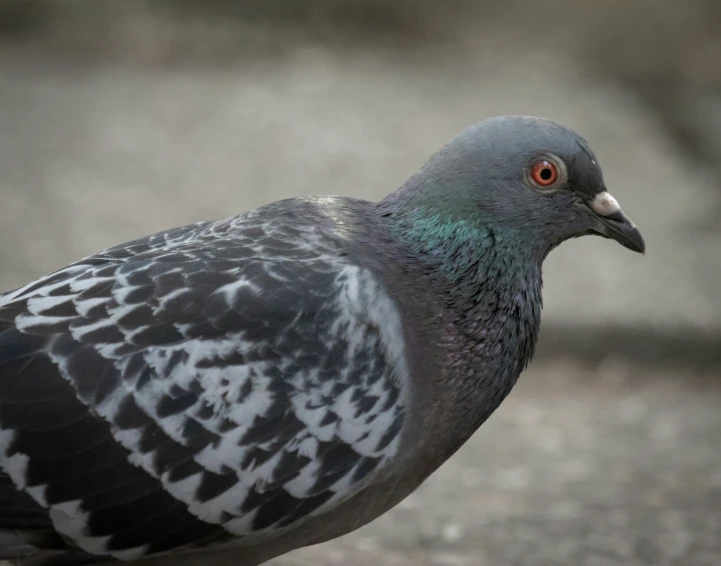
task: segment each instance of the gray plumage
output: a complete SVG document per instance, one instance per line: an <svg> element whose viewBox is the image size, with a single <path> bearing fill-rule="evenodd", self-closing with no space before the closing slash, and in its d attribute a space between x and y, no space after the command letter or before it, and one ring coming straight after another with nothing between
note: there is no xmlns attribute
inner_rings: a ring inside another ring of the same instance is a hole
<svg viewBox="0 0 721 566"><path fill-rule="evenodd" d="M277 202L235 217L175 229L112 248L0 297L0 557L20 558L23 564L81 563L136 559L193 561L207 552L224 552L236 566L252 566L298 547L337 537L368 522L401 501L463 444L502 401L532 356L540 323L541 264L549 251L565 239L595 232L642 252L642 237L607 192L595 157L582 137L554 123L534 118L504 116L472 126L453 139L398 191L379 203L340 197L306 197Z"/></svg>

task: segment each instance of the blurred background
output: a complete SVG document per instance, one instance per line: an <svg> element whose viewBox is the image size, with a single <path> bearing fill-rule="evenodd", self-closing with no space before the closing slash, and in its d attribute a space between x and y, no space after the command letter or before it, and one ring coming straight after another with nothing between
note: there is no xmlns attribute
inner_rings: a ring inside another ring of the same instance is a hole
<svg viewBox="0 0 721 566"><path fill-rule="evenodd" d="M474 438L415 494L390 513L353 535L276 560L273 566L386 566L721 565L721 62L721 4L716 0L551 0L542 4L518 0L282 0L206 1L0 0L0 289L10 289L80 257L157 230L239 212L282 197L313 193L343 194L376 200L394 190L452 135L470 123L498 114L534 114L561 121L586 137L602 162L609 188L644 232L649 252L642 258L598 237L564 244L546 262L544 322L538 356L511 396Z"/></svg>

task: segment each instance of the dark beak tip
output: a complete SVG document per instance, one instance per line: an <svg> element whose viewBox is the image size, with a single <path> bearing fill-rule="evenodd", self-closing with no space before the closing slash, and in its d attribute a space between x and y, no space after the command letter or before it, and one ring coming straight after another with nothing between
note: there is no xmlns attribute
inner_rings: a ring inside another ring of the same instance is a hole
<svg viewBox="0 0 721 566"><path fill-rule="evenodd" d="M598 216L603 225L602 232L608 237L616 241L623 246L631 251L645 255L646 249L645 241L639 230L633 222L620 210L614 213L606 216Z"/></svg>
<svg viewBox="0 0 721 566"><path fill-rule="evenodd" d="M639 253L645 256L646 249L645 242L639 233L639 238L632 241L626 242L622 242L622 245L628 249L634 252Z"/></svg>
<svg viewBox="0 0 721 566"><path fill-rule="evenodd" d="M645 241L642 239L641 238L639 249L637 250L640 254L645 256L646 252L646 248Z"/></svg>
<svg viewBox="0 0 721 566"><path fill-rule="evenodd" d="M634 225L629 223L621 229L617 227L606 235L620 244L625 248L645 256L646 248L645 242L639 230Z"/></svg>
<svg viewBox="0 0 721 566"><path fill-rule="evenodd" d="M620 242L626 247L635 252L645 255L646 249L645 240L636 226L632 224L630 224L629 228L622 233L624 237L625 242Z"/></svg>

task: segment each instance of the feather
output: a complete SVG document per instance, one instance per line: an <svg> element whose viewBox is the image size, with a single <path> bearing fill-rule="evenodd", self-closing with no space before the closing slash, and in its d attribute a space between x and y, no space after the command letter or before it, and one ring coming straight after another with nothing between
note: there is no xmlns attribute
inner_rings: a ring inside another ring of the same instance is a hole
<svg viewBox="0 0 721 566"><path fill-rule="evenodd" d="M42 528L63 542L69 557L108 556L125 559L183 547L212 538L264 536L329 510L366 484L397 453L406 393L398 377L406 371L399 321L393 302L368 270L352 263L336 240L318 233L314 205L306 203L309 215L301 221L296 215L292 232L278 220L286 212L274 204L239 217L173 230L111 249L0 298L0 319L7 322L0 340L0 463L9 473L5 490L28 505L0 507L1 526L17 530ZM28 545L8 541L6 553L26 554Z"/></svg>

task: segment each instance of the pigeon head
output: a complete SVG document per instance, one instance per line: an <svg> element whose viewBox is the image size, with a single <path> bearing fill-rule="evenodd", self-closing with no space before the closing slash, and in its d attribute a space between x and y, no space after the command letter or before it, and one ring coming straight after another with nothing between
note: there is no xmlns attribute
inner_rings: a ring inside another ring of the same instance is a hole
<svg viewBox="0 0 721 566"><path fill-rule="evenodd" d="M607 190L598 161L586 141L573 131L549 120L520 116L505 116L492 118L470 126L448 142L403 186L383 202L388 214L397 216L401 230L411 241L419 242L424 250L439 255L449 253L457 255L460 242L477 239L504 242L518 254L529 253L541 260L556 246L565 240L589 234L595 234L612 239L629 249L641 253L645 251L644 240L633 222L624 214L615 198Z"/></svg>

